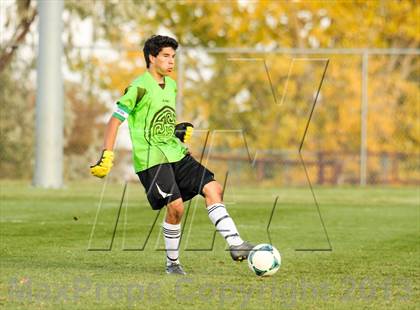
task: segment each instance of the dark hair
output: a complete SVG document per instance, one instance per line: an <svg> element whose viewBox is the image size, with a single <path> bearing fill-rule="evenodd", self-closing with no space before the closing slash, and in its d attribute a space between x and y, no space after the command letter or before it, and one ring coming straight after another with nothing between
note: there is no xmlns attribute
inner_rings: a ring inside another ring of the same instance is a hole
<svg viewBox="0 0 420 310"><path fill-rule="evenodd" d="M150 62L149 55L156 56L157 56L162 49L166 47L172 47L175 51L178 47L178 42L174 39L170 37L166 36L156 35L154 35L148 39L146 41L143 49L145 61L148 69L150 65Z"/></svg>

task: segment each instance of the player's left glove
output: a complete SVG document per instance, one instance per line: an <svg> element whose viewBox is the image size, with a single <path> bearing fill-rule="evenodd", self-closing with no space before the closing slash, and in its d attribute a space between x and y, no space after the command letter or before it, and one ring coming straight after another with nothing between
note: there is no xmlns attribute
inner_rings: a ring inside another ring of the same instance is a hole
<svg viewBox="0 0 420 310"><path fill-rule="evenodd" d="M98 162L94 165L90 167L91 174L97 177L102 178L106 176L110 171L113 164L114 155L113 151L107 150L103 150L101 157Z"/></svg>
<svg viewBox="0 0 420 310"><path fill-rule="evenodd" d="M181 142L186 143L191 139L193 132L193 128L194 128L193 124L192 124L188 122L182 122L184 123L180 123L175 126L175 135Z"/></svg>

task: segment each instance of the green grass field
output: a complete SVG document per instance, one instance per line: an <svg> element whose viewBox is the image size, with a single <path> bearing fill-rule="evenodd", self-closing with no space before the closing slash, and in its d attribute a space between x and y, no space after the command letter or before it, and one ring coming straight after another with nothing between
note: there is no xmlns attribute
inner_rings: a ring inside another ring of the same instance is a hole
<svg viewBox="0 0 420 310"><path fill-rule="evenodd" d="M310 192L301 188L260 189L254 188L238 188L227 191L225 200L243 238L255 243L269 242L266 230L275 197L280 197L269 228L272 242L282 254L282 264L279 272L272 277L260 278L252 274L245 263L236 263L232 261L221 237L217 235L212 250L206 250L212 247L213 228L204 210L202 197L195 200L189 208L181 249L181 261L188 273L186 277L167 276L164 272L165 258L160 231L163 212L147 240L147 236L156 215L147 205L141 185L133 183L128 185L111 251L88 251L88 245L92 249L108 249L111 242L122 192L123 184L108 184L99 210L102 187L100 182L69 184L63 190L41 190L30 187L27 183L2 181L1 185L1 245L0 306L7 309L73 308L78 309L283 309L414 309L419 307L420 234L419 191L415 188L316 188L315 191L332 246L332 251L296 251L296 249L328 249L328 244Z"/></svg>

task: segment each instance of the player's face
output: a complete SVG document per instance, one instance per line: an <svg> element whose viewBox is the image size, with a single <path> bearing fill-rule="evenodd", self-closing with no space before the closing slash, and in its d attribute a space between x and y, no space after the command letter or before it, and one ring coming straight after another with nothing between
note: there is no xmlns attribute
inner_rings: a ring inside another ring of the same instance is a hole
<svg viewBox="0 0 420 310"><path fill-rule="evenodd" d="M156 57L152 56L151 57L151 61L155 67L156 70L160 75L165 76L169 74L174 70L175 62L175 52L173 48L171 47L164 47L159 53Z"/></svg>

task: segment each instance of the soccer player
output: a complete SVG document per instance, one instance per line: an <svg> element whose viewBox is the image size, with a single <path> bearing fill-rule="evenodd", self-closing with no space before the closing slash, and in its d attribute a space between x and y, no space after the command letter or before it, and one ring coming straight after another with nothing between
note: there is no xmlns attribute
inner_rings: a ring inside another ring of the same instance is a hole
<svg viewBox="0 0 420 310"><path fill-rule="evenodd" d="M187 148L184 144L191 137L193 126L189 123L183 123L176 125L175 104L177 88L175 81L168 76L174 70L175 62L175 55L178 43L175 39L165 36L157 35L146 40L143 51L147 67L147 71L135 79L126 89L124 94L118 101L106 128L102 154L98 162L91 168L91 172L94 176L102 178L108 174L112 166L114 157L113 150L118 128L127 118L131 137L134 168L147 194L148 200L153 210L158 210L166 206L167 210L163 226L163 230L167 260L166 267L166 274L186 274L181 266L179 258L179 244L181 232L181 221L184 209L184 203L199 194L205 198L206 205L209 218L229 245L230 253L233 260L240 261L246 259L253 245L242 240L233 220L229 215L222 200L222 187L214 178L214 174L199 163L190 155Z"/></svg>

